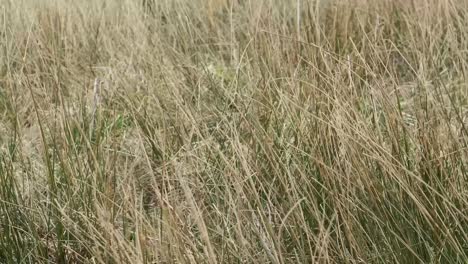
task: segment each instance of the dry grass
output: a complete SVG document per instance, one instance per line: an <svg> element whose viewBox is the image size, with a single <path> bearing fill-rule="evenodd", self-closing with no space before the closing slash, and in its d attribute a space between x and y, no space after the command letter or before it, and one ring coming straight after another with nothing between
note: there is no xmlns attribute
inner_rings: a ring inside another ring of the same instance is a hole
<svg viewBox="0 0 468 264"><path fill-rule="evenodd" d="M0 263L466 263L468 259L468 34L468 2L460 0L348 0L344 1L218 0L131 1L7 0L1 1L0 47Z"/></svg>

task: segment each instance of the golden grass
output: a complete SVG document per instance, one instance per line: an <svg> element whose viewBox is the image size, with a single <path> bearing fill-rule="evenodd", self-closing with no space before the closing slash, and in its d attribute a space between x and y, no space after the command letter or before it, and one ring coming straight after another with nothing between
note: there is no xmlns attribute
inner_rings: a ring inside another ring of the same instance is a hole
<svg viewBox="0 0 468 264"><path fill-rule="evenodd" d="M120 1L20 0L1 2L0 39L0 263L420 263L465 263L468 259L468 90L467 79L468 21L466 0L367 1L363 0L332 1L228 0Z"/></svg>

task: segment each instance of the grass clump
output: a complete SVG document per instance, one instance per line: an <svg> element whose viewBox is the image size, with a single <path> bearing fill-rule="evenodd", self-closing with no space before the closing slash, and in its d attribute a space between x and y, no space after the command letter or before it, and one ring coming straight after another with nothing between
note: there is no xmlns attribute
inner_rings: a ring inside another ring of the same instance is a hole
<svg viewBox="0 0 468 264"><path fill-rule="evenodd" d="M0 32L0 263L407 263L465 263L468 259L468 119L467 56L468 44L466 2L454 0L432 1L363 1L237 1L233 0L157 1L20 1L3 1Z"/></svg>

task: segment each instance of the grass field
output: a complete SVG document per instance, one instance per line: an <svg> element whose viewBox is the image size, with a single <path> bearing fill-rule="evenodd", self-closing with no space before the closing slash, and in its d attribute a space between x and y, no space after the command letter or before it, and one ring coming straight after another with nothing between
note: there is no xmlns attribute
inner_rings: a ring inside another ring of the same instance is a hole
<svg viewBox="0 0 468 264"><path fill-rule="evenodd" d="M464 263L468 263L468 0L181 0L135 1L131 0L0 0L0 263Z"/></svg>

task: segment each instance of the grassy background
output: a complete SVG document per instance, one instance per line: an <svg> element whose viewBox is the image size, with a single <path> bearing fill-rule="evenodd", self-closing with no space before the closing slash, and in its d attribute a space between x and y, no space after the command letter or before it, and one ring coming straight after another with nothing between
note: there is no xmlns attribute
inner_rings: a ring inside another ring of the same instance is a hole
<svg viewBox="0 0 468 264"><path fill-rule="evenodd" d="M348 0L344 1L216 0L130 1L2 0L0 8L0 263L408 263L467 263L468 259L468 2L460 0Z"/></svg>

